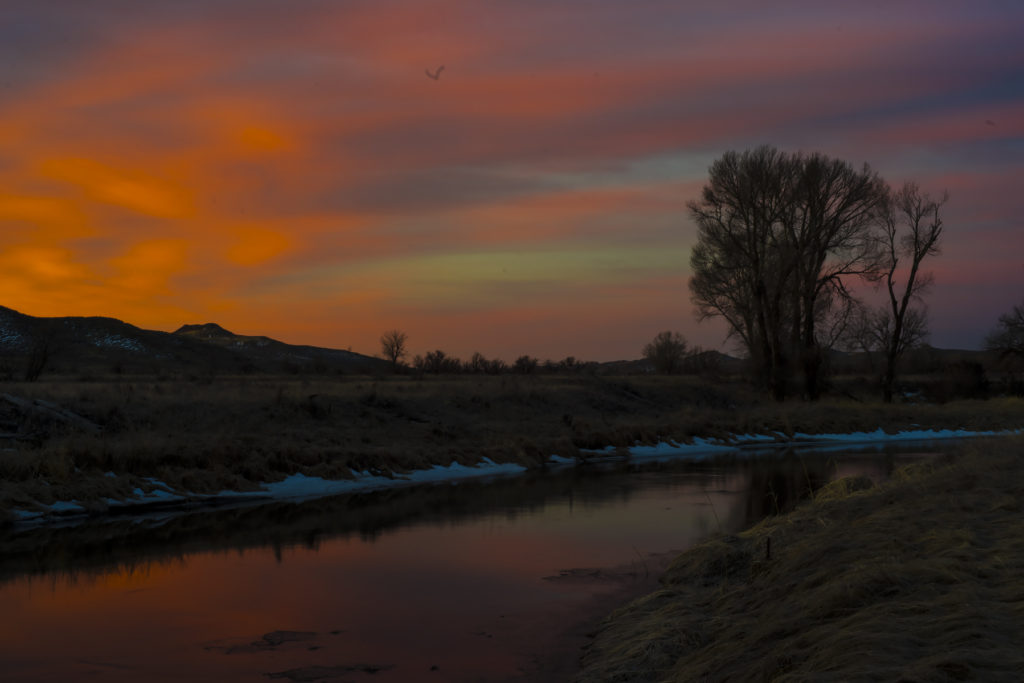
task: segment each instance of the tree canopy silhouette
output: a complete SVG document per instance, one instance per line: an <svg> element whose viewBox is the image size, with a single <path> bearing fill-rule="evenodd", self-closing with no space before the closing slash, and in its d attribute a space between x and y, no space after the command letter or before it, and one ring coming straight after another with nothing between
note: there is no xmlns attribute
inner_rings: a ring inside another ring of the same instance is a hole
<svg viewBox="0 0 1024 683"><path fill-rule="evenodd" d="M768 145L740 153L731 150L713 163L700 198L687 204L698 227L698 241L691 255L690 293L701 319L721 316L748 352L758 379L778 401L786 397L792 376L801 375L804 395L813 400L821 394L823 360L847 325L856 305L846 279L878 272L881 252L875 229L886 205L887 185L866 163L859 171L846 162L820 154L788 154Z"/></svg>
<svg viewBox="0 0 1024 683"><path fill-rule="evenodd" d="M684 337L677 332L662 331L653 340L643 347L643 357L651 363L656 372L667 374L676 374L682 372L688 351L688 344Z"/></svg>

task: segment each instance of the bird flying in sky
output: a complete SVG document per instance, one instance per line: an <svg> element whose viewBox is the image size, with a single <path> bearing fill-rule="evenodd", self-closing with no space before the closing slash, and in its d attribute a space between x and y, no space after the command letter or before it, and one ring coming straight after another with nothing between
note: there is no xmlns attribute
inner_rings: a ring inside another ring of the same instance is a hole
<svg viewBox="0 0 1024 683"><path fill-rule="evenodd" d="M439 79L442 70L445 68L444 65L440 65L434 73L429 70L424 70L427 76L435 81Z"/></svg>

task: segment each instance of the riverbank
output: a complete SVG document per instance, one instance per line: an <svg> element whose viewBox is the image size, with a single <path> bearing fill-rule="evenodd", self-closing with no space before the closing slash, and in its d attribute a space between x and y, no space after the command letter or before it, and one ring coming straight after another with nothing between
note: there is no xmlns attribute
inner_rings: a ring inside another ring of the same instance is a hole
<svg viewBox="0 0 1024 683"><path fill-rule="evenodd" d="M939 405L907 403L888 405L857 398L827 399L818 403L767 404L742 384L687 377L572 375L568 376L358 377L228 377L199 381L121 377L87 381L60 378L32 383L7 383L0 418L9 431L0 466L0 523L53 513L95 515L142 503L199 503L211 496L265 497L275 489L291 489L310 480L335 482L325 492L407 483L425 477L479 474L490 466L536 469L550 466L554 456L571 461L681 446L734 444L739 435L784 444L802 440L800 435L955 430L1002 431L1024 427L1024 402L1017 399L958 401Z"/></svg>
<svg viewBox="0 0 1024 683"><path fill-rule="evenodd" d="M770 518L741 534L714 537L678 557L662 577L660 589L611 614L588 649L576 682L882 680L931 681L966 680L1018 681L1024 668L1024 518L1021 514L1024 487L1024 441L1020 437L965 446L961 453L909 466L878 487L863 479L842 479L822 488L813 499L789 514Z"/></svg>
<svg viewBox="0 0 1024 683"><path fill-rule="evenodd" d="M103 499L103 510L75 500L36 505L34 509L15 509L9 512L19 527L47 525L72 525L103 517L128 517L154 520L203 510L248 507L279 502L295 503L333 496L366 493L389 489L441 483L451 484L523 475L532 469L515 463L498 464L487 458L469 467L457 463L400 473L376 474L364 470L347 479L327 479L296 473L276 482L260 484L258 490L242 491L225 490L210 494L183 491L174 492L166 483L150 477L144 479L150 490L136 488L126 500ZM883 448L908 443L932 444L939 442L1021 434L1021 430L980 432L967 430L910 430L892 433L878 429L872 432L853 432L845 434L809 434L729 435L715 439L693 438L688 443L662 442L653 445L613 446L579 453L575 459L552 454L539 470L594 465L609 462L668 460L681 458L693 461L735 458L754 458L780 452L819 453L869 447ZM111 472L105 478L118 478Z"/></svg>

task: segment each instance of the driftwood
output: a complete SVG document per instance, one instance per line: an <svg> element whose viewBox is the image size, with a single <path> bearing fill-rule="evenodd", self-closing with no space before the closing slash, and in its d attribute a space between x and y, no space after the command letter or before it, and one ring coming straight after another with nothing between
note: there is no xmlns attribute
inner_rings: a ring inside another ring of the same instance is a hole
<svg viewBox="0 0 1024 683"><path fill-rule="evenodd" d="M0 398L9 403L25 411L32 412L72 425L86 431L96 433L101 431L103 427L88 419L43 399L26 399L3 393Z"/></svg>

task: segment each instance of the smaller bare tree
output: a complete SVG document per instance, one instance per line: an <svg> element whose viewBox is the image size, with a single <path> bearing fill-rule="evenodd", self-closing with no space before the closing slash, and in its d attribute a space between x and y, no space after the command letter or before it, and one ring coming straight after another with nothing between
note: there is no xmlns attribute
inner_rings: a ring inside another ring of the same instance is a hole
<svg viewBox="0 0 1024 683"><path fill-rule="evenodd" d="M948 199L948 192L937 200L922 192L916 184L908 182L898 191L890 194L884 214L882 239L885 256L879 277L886 287L888 298L888 305L871 314L868 320L868 329L882 353L884 361L882 385L884 402L892 403L897 366L905 351L922 343L927 336L927 317L924 307L912 308L911 303L919 299L933 280L932 275L920 272L921 262L928 256L939 253L939 243L943 229L940 209ZM899 280L900 274L907 278L901 287Z"/></svg>
<svg viewBox="0 0 1024 683"><path fill-rule="evenodd" d="M407 334L399 330L395 329L384 333L380 339L382 354L384 358L391 361L394 370L397 371L398 367L402 360L407 354L407 348L406 346L408 338Z"/></svg>
<svg viewBox="0 0 1024 683"><path fill-rule="evenodd" d="M683 370L684 364L688 349L688 342L677 332L663 331L656 336L653 341L644 346L643 353L644 358L651 362L656 372L667 374L676 374Z"/></svg>

